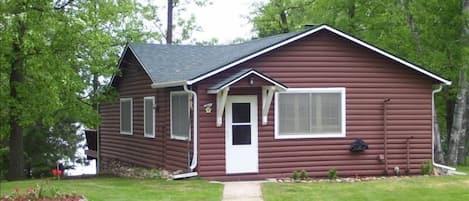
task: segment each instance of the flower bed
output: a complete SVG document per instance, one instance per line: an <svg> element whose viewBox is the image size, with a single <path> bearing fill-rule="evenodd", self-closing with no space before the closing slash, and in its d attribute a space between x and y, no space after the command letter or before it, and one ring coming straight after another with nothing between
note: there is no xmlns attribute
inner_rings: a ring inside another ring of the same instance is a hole
<svg viewBox="0 0 469 201"><path fill-rule="evenodd" d="M80 195L65 193L59 192L56 188L47 186L47 182L41 185L37 185L33 188L29 188L23 191L17 188L12 193L7 195L0 198L0 201L88 201L84 196Z"/></svg>

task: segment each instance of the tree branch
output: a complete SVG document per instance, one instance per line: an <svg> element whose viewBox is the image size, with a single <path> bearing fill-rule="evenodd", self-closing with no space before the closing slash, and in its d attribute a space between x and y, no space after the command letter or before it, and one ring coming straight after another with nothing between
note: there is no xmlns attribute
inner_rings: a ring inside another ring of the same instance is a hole
<svg viewBox="0 0 469 201"><path fill-rule="evenodd" d="M54 3L54 9L57 10L64 10L65 8L66 7L75 1L76 0L69 0L67 1L61 5L59 5L59 2Z"/></svg>

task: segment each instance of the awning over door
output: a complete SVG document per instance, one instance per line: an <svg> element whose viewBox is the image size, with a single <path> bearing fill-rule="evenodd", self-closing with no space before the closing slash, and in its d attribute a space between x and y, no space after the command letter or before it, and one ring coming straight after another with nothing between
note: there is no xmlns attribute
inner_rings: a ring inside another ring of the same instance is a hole
<svg viewBox="0 0 469 201"><path fill-rule="evenodd" d="M262 124L265 125L267 124L267 119L274 93L277 91L283 91L287 89L287 87L281 83L253 69L243 69L212 86L208 88L208 94L217 94L217 113L216 124L219 128L222 124L222 118L225 107L226 101L227 96L230 89L230 86L234 85L244 87L262 87Z"/></svg>

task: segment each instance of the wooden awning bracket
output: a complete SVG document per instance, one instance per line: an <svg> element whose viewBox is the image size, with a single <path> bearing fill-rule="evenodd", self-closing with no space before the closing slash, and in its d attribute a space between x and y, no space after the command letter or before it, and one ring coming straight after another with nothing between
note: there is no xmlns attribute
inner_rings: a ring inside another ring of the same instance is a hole
<svg viewBox="0 0 469 201"><path fill-rule="evenodd" d="M217 100L217 105L216 121L216 125L217 127L221 127L222 123L222 118L226 103L229 87L225 87L225 88L217 93L216 102Z"/></svg>
<svg viewBox="0 0 469 201"><path fill-rule="evenodd" d="M267 125L268 119L268 114L273 97L274 94L277 90L278 89L274 86L265 86L263 87L262 88L262 125Z"/></svg>

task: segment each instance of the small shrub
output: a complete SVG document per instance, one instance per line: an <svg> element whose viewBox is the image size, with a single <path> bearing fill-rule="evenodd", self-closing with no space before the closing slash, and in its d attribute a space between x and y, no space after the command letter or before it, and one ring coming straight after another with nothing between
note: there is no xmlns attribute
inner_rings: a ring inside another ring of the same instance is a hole
<svg viewBox="0 0 469 201"><path fill-rule="evenodd" d="M328 178L331 180L333 180L337 178L337 173L336 169L332 168L328 170Z"/></svg>
<svg viewBox="0 0 469 201"><path fill-rule="evenodd" d="M304 180L308 178L308 174L307 174L306 170L302 169L304 170L301 170L299 174L299 178L302 180Z"/></svg>
<svg viewBox="0 0 469 201"><path fill-rule="evenodd" d="M298 180L299 179L299 175L297 171L296 170L292 172L291 178L294 180Z"/></svg>
<svg viewBox="0 0 469 201"><path fill-rule="evenodd" d="M430 160L426 160L428 161L423 162L420 167L421 169L422 174L426 175L430 175L432 173L433 169L433 165L431 161Z"/></svg>

